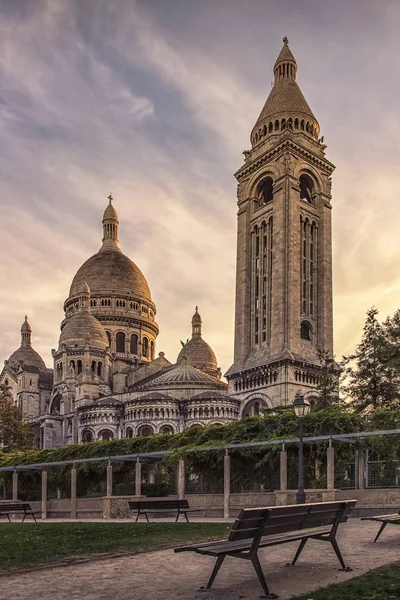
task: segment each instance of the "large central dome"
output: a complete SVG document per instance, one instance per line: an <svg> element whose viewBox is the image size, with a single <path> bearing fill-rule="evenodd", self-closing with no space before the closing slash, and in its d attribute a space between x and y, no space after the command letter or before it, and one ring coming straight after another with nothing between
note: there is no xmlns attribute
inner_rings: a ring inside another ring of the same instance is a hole
<svg viewBox="0 0 400 600"><path fill-rule="evenodd" d="M87 260L80 268L76 274L72 282L69 295L71 297L75 297L85 281L89 285L92 296L107 295L112 296L116 294L124 296L130 296L136 299L151 302L151 296L148 284L144 276L136 264L125 255L117 248L114 250L108 250L102 249L96 254Z"/></svg>
<svg viewBox="0 0 400 600"><path fill-rule="evenodd" d="M118 239L118 227L119 223L118 216L110 198L110 202L103 215L103 244L99 251L85 262L80 268L73 279L69 295L70 299L76 297L85 282L90 288L92 298L100 297L115 296L152 303L151 296L148 284L143 274L136 264L121 251Z"/></svg>

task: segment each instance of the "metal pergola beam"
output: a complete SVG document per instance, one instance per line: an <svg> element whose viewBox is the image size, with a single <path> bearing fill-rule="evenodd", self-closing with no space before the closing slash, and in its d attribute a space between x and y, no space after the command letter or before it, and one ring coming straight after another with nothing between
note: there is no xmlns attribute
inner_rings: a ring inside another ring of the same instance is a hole
<svg viewBox="0 0 400 600"><path fill-rule="evenodd" d="M0 467L0 472L7 472L31 470L44 470L48 468L94 462L115 461L136 461L161 458L168 455L173 455L172 450L154 452L105 456L99 457L72 459L64 461L48 462ZM321 436L304 437L304 443L323 442L335 441L353 443L358 439L379 436L400 435L400 429L392 429L394 430L370 431L347 434L337 434ZM188 449L183 452L185 453L216 451L226 451L244 448L252 448L277 445L279 446L299 443L299 438L293 438L291 439L280 439L234 444L230 444L223 446L207 446L199 448Z"/></svg>

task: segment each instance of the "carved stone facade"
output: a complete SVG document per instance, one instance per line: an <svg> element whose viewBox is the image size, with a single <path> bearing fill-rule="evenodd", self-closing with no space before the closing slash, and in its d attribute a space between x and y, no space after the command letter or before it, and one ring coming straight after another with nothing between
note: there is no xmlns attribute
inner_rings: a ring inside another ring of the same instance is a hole
<svg viewBox="0 0 400 600"><path fill-rule="evenodd" d="M314 395L320 368L319 349L333 355L331 205L331 177L334 167L325 157L325 148L318 123L296 82L297 64L286 39L274 67L275 83L251 134L252 149L245 152L244 164L235 175L238 181L237 277L236 286L235 333L234 363L228 371L229 393L241 399L244 407L258 395L260 406L272 407L291 403L299 390L310 397Z"/></svg>

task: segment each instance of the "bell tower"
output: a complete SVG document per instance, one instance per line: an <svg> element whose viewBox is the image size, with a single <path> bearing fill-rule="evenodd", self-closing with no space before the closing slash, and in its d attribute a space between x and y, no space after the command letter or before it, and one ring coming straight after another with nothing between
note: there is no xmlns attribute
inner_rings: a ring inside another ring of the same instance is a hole
<svg viewBox="0 0 400 600"><path fill-rule="evenodd" d="M258 402L262 406L272 407L292 403L297 390L310 397L314 394L320 367L318 350L333 354L331 202L331 177L334 167L325 157L325 146L321 137L319 124L296 82L297 64L286 40L274 66L274 85L251 133L251 150L244 152L244 164L235 174L238 184L238 215L234 363L228 371L229 393L242 398L242 414L246 414L246 407Z"/></svg>

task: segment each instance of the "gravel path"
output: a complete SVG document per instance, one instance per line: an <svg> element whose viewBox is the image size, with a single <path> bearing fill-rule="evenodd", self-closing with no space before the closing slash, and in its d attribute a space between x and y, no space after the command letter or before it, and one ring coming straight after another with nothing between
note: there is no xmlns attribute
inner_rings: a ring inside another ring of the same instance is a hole
<svg viewBox="0 0 400 600"><path fill-rule="evenodd" d="M199 592L199 587L206 584L213 565L213 558L188 553L176 554L170 549L64 567L58 567L29 573L0 577L1 600L126 600L255 600L260 598L261 590L250 563L227 557L211 591ZM262 549L259 554L270 590L280 595L281 600L333 583L337 583L388 563L400 560L400 526L388 526L376 544L371 543L379 527L378 523L353 519L339 528L338 539L345 561L354 570L349 573L339 571L339 564L329 544L309 540L295 568L284 568L285 563L291 560L297 547L296 543Z"/></svg>

